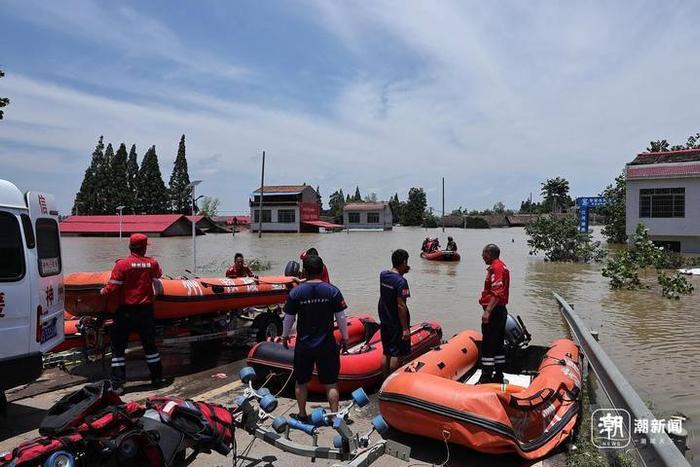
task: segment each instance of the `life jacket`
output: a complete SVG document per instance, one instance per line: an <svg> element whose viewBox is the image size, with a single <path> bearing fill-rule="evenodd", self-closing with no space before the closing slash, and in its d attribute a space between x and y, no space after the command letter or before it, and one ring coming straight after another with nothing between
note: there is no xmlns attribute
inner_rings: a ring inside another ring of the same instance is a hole
<svg viewBox="0 0 700 467"><path fill-rule="evenodd" d="M230 452L234 437L234 421L232 412L227 408L217 404L157 396L147 399L146 408L157 411L163 422L179 430L192 440L200 451L208 451L213 450L225 456Z"/></svg>
<svg viewBox="0 0 700 467"><path fill-rule="evenodd" d="M105 407L122 404L121 398L113 392L110 380L105 380L100 382L89 384L77 391L62 398L50 408L39 427L39 433L46 436L53 436L66 433L77 427L87 416Z"/></svg>

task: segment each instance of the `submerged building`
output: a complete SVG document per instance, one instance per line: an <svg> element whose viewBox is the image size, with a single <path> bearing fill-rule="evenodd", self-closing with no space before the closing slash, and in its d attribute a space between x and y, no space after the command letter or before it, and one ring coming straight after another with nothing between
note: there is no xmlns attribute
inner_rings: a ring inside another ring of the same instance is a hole
<svg viewBox="0 0 700 467"><path fill-rule="evenodd" d="M638 223L644 224L649 231L650 239L657 244L673 251L684 253L700 254L700 148L676 151L641 153L632 161L626 165L626 234L631 237Z"/></svg>

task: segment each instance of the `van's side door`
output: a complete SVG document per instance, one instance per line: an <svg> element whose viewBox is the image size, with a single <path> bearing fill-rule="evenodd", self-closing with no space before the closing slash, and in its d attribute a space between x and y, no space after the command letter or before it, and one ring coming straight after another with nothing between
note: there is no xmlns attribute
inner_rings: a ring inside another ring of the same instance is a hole
<svg viewBox="0 0 700 467"><path fill-rule="evenodd" d="M39 345L42 352L47 352L64 340L64 288L60 236L58 221L58 214L53 196L47 194L34 192L27 192L26 199L33 225L36 239L36 259L30 267L32 274L35 278L36 292L32 294L34 308L42 311L35 324L35 343Z"/></svg>
<svg viewBox="0 0 700 467"><path fill-rule="evenodd" d="M24 240L22 235L20 210L4 209L0 207L0 362L21 359L27 356L30 351L31 312L29 294L31 277L27 272L27 264L28 258L25 254ZM4 386L0 381L0 390Z"/></svg>

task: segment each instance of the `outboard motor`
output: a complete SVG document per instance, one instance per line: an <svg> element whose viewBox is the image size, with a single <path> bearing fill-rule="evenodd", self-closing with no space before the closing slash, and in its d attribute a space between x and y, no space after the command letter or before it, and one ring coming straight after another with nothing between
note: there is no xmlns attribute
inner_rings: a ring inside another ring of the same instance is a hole
<svg viewBox="0 0 700 467"><path fill-rule="evenodd" d="M506 321L505 328L505 343L507 348L514 349L523 349L528 346L531 340L531 337L519 315L515 318L509 314Z"/></svg>
<svg viewBox="0 0 700 467"><path fill-rule="evenodd" d="M287 263L287 264L284 271L284 275L290 277L299 277L300 273L300 264L296 261L292 260Z"/></svg>

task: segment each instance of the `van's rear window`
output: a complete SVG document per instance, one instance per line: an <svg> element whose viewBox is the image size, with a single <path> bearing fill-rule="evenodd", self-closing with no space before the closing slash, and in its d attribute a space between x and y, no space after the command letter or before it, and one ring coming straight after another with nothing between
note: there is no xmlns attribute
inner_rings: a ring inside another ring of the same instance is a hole
<svg viewBox="0 0 700 467"><path fill-rule="evenodd" d="M52 219L41 218L36 221L36 234L38 257L38 264L39 272L42 277L59 274L61 271L61 259L59 233L58 225L56 221Z"/></svg>
<svg viewBox="0 0 700 467"><path fill-rule="evenodd" d="M16 216L5 212L0 212L0 281L14 281L19 280L23 277L25 272L23 243L19 226Z"/></svg>

